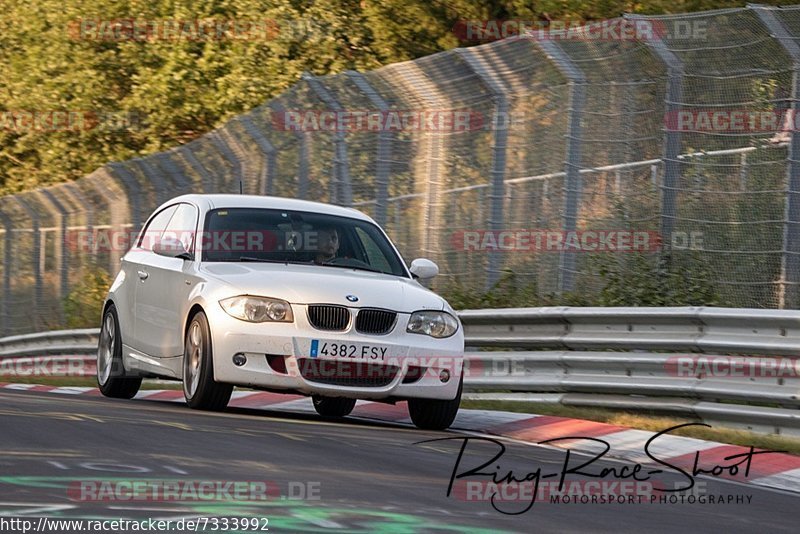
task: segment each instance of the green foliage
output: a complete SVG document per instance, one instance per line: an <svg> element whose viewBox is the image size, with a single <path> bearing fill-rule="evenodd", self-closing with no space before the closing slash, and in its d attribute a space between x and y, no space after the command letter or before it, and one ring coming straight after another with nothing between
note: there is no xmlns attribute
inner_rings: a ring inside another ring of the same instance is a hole
<svg viewBox="0 0 800 534"><path fill-rule="evenodd" d="M698 257L693 257L681 263L664 258L657 260L642 254L624 254L617 256L598 256L592 260L592 268L604 283L599 293L595 294L579 290L571 293L540 295L535 282L526 282L513 272L507 271L488 291L456 283L443 288L440 292L456 310L468 309L552 306L704 306L726 306L715 287L713 275Z"/></svg>
<svg viewBox="0 0 800 534"><path fill-rule="evenodd" d="M459 20L513 19L534 20L591 20L614 17L625 11L656 14L746 5L741 1L721 0L651 1L639 3L624 1L547 0L533 3L528 0L436 0L211 0L199 3L193 0L95 0L89 4L83 0L0 0L0 111L76 111L131 118L128 127L101 126L75 131L43 131L0 127L0 195L81 177L110 161L120 161L174 147L202 135L240 113L255 108L297 82L303 70L323 75L351 69L365 70L462 46L452 29ZM263 39L127 40L81 38L80 28L79 20L134 19L144 21L186 20L275 21L279 30Z"/></svg>
<svg viewBox="0 0 800 534"><path fill-rule="evenodd" d="M487 291L457 283L452 284L439 291L448 301L453 308L457 310L469 309L553 306L561 305L566 306L593 306L591 299L578 293L554 294L540 295L536 282L527 282L512 271L505 271L498 281Z"/></svg>
<svg viewBox="0 0 800 534"><path fill-rule="evenodd" d="M73 328L96 327L100 321L104 301L112 281L107 271L97 267L86 269L79 280L73 287L70 293L65 297L63 302L64 314L67 320L66 328Z"/></svg>
<svg viewBox="0 0 800 534"><path fill-rule="evenodd" d="M597 306L717 306L724 305L715 287L714 279L700 258L693 258L688 262L681 264L666 256L654 260L643 254L627 254L616 257L597 257L598 273L605 283L597 298Z"/></svg>

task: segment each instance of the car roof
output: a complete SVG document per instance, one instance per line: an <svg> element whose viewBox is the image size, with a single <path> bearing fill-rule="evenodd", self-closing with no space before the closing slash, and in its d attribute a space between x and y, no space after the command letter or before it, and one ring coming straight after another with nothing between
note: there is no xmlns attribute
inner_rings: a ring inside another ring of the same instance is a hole
<svg viewBox="0 0 800 534"><path fill-rule="evenodd" d="M163 204L166 206L178 202L189 202L194 204L205 211L221 208L259 208L301 211L353 218L374 222L369 216L355 209L323 203L289 198L255 195L217 194L189 194L174 198Z"/></svg>

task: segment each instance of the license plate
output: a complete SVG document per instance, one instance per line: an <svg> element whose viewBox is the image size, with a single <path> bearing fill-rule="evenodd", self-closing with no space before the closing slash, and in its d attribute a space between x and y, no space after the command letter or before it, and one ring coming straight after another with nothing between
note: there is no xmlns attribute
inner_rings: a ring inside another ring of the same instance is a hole
<svg viewBox="0 0 800 534"><path fill-rule="evenodd" d="M319 340L311 340L310 354L310 358L347 359L367 361L385 361L387 354L387 347L378 346L358 343L358 344Z"/></svg>

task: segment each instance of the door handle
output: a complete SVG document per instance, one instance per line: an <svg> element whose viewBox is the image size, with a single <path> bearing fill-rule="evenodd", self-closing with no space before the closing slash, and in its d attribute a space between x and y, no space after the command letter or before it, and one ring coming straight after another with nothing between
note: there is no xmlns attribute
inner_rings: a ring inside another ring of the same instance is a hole
<svg viewBox="0 0 800 534"><path fill-rule="evenodd" d="M138 275L141 280L145 280L146 279L150 276L149 275L147 272L140 270L138 271Z"/></svg>

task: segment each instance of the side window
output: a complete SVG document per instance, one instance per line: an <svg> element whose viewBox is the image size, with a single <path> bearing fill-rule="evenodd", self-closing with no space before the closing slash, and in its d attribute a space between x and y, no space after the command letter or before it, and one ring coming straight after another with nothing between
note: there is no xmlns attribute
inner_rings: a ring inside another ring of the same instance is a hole
<svg viewBox="0 0 800 534"><path fill-rule="evenodd" d="M161 235L166 228L168 223L177 209L177 205L166 208L153 217L142 232L138 242L137 247L143 250L151 251L155 242Z"/></svg>
<svg viewBox="0 0 800 534"><path fill-rule="evenodd" d="M386 272L392 272L392 269L382 251L372 238L362 228L356 227L355 230L359 240L367 256L367 263L371 266Z"/></svg>
<svg viewBox="0 0 800 534"><path fill-rule="evenodd" d="M195 207L189 204L182 203L178 205L177 209L174 213L165 230L163 235L169 235L178 239L185 246L187 250L192 251L197 224L197 211Z"/></svg>

